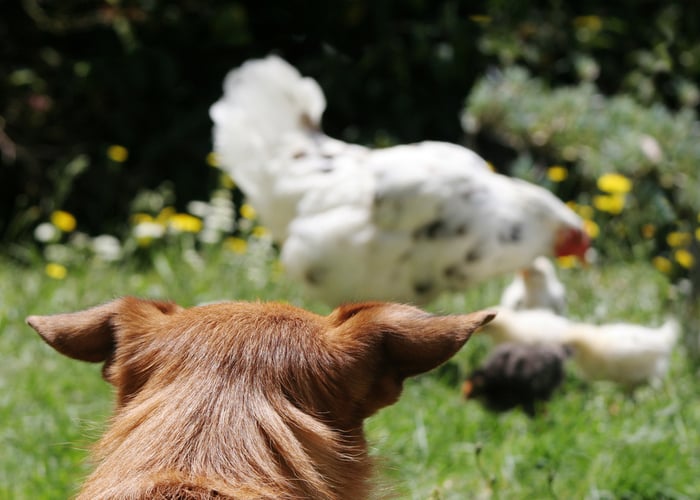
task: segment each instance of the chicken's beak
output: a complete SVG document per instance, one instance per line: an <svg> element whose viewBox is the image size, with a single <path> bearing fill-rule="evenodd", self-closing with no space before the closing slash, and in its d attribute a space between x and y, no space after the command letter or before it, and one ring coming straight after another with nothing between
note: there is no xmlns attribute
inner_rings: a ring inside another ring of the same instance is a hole
<svg viewBox="0 0 700 500"><path fill-rule="evenodd" d="M473 390L473 383L469 380L465 380L465 381L462 386L462 395L465 399L469 399L471 394Z"/></svg>

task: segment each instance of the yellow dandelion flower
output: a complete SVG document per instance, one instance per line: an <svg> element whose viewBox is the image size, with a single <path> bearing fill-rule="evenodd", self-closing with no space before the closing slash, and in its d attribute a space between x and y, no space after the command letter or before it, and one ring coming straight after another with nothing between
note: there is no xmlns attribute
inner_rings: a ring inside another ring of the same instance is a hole
<svg viewBox="0 0 700 500"><path fill-rule="evenodd" d="M61 280L65 278L67 274L67 268L61 264L55 263L48 263L45 267L45 273L50 277L57 280Z"/></svg>
<svg viewBox="0 0 700 500"><path fill-rule="evenodd" d="M631 181L623 175L615 173L609 173L601 176L597 181L597 185L600 190L612 194L623 194L631 191L632 185Z"/></svg>
<svg viewBox="0 0 700 500"><path fill-rule="evenodd" d="M597 223L593 221L588 219L584 219L584 229L590 238L595 238L600 234L600 229Z"/></svg>
<svg viewBox="0 0 700 500"><path fill-rule="evenodd" d="M684 268L689 269L693 267L694 263L694 256L687 250L683 249L679 249L674 252L674 257L677 262Z"/></svg>
<svg viewBox="0 0 700 500"><path fill-rule="evenodd" d="M152 245L154 239L153 237L145 236L139 236L141 237L136 237L136 239L138 246L142 248L146 248Z"/></svg>
<svg viewBox="0 0 700 500"><path fill-rule="evenodd" d="M583 28L588 29L594 31L600 31L602 28L602 20L599 16L591 15L585 16L578 16L574 18L574 25L578 28Z"/></svg>
<svg viewBox="0 0 700 500"><path fill-rule="evenodd" d="M245 203L241 205L240 210L240 214L244 219L253 220L256 218L256 210L250 205L246 203Z"/></svg>
<svg viewBox="0 0 700 500"><path fill-rule="evenodd" d="M691 239L691 234L679 231L673 231L668 234L666 238L668 245L674 248L686 246L690 243Z"/></svg>
<svg viewBox="0 0 700 500"><path fill-rule="evenodd" d="M170 219L177 213L174 207L168 206L163 208L155 218L155 222L166 226Z"/></svg>
<svg viewBox="0 0 700 500"><path fill-rule="evenodd" d="M652 259L652 263L655 268L661 272L667 274L672 270L672 264L670 260L661 256L657 256Z"/></svg>
<svg viewBox="0 0 700 500"><path fill-rule="evenodd" d="M171 228L178 232L197 233L201 231L203 225L202 220L197 217L184 213L176 213L169 218L168 222Z"/></svg>
<svg viewBox="0 0 700 500"><path fill-rule="evenodd" d="M593 204L595 208L603 212L606 212L615 215L621 213L625 205L625 196L622 194L616 194L612 195L598 195L593 198Z"/></svg>
<svg viewBox="0 0 700 500"><path fill-rule="evenodd" d="M52 224L57 228L62 231L67 233L71 232L75 229L77 224L74 216L68 212L61 210L56 210L51 214L50 219Z"/></svg>
<svg viewBox="0 0 700 500"><path fill-rule="evenodd" d="M266 227L262 226L255 226L252 230L252 235L258 238L262 238L268 235L269 231Z"/></svg>
<svg viewBox="0 0 700 500"><path fill-rule="evenodd" d="M136 213L131 216L131 222L134 226L141 223L154 222L154 218L149 214L143 213Z"/></svg>
<svg viewBox="0 0 700 500"><path fill-rule="evenodd" d="M235 183L233 179L227 174L222 172L221 177L220 175L219 183L221 187L231 190L235 188Z"/></svg>
<svg viewBox="0 0 700 500"><path fill-rule="evenodd" d="M653 238L655 236L656 232L656 227L652 224L649 223L642 226L641 231L644 238L649 239Z"/></svg>
<svg viewBox="0 0 700 500"><path fill-rule="evenodd" d="M588 220L592 219L594 215L594 210L591 206L587 205L580 205L574 202L568 202L571 204L566 204L582 218Z"/></svg>
<svg viewBox="0 0 700 500"><path fill-rule="evenodd" d="M119 145L110 145L107 150L107 155L109 159L115 162L119 163L123 163L128 159L129 153L127 149L123 146Z"/></svg>
<svg viewBox="0 0 700 500"><path fill-rule="evenodd" d="M243 239L235 237L229 237L224 240L224 244L225 248L235 253L242 254L246 252L247 248L247 241Z"/></svg>
<svg viewBox="0 0 700 500"><path fill-rule="evenodd" d="M564 256L560 257L557 257L556 261L558 266L564 269L569 269L574 267L577 265L578 259L576 256Z"/></svg>
<svg viewBox="0 0 700 500"><path fill-rule="evenodd" d="M552 166L548 168L547 173L548 178L553 182L561 182L565 180L568 176L568 171L565 167L559 166Z"/></svg>
<svg viewBox="0 0 700 500"><path fill-rule="evenodd" d="M206 162L209 166L217 168L220 167L220 164L218 156L216 152L211 152L207 154L206 158Z"/></svg>

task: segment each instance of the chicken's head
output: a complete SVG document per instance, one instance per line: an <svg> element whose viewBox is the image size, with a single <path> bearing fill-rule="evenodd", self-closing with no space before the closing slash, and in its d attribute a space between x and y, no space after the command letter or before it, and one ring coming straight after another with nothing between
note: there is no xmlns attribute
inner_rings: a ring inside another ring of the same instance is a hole
<svg viewBox="0 0 700 500"><path fill-rule="evenodd" d="M478 368L472 372L470 376L463 382L462 389L462 395L464 399L474 399L483 396L487 382L485 373L483 369Z"/></svg>

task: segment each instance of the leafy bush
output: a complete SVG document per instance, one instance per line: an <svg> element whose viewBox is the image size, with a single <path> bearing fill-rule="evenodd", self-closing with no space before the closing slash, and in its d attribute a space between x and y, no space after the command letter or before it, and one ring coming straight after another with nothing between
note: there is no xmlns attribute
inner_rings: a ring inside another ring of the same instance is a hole
<svg viewBox="0 0 700 500"><path fill-rule="evenodd" d="M584 2L561 2L554 0L523 2L500 0L486 3L481 21L484 33L480 38L480 50L497 61L498 66L522 65L550 84L559 85L579 81L595 81L605 94L628 94L644 104L663 103L673 108L696 108L700 99L700 92L696 83L700 76L700 44L695 36L700 24L698 16L688 14L687 5L677 2L644 2L642 10L639 2L632 0L609 2L602 0L588 0Z"/></svg>

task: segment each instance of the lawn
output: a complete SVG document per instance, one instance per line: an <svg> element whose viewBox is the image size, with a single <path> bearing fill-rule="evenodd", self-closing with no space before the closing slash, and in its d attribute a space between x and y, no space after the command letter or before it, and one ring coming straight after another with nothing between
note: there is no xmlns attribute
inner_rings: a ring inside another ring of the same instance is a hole
<svg viewBox="0 0 700 500"><path fill-rule="evenodd" d="M611 384L584 384L570 366L565 384L540 418L530 419L520 412L496 415L484 411L478 403L461 401L458 390L462 377L488 352L488 339L476 336L450 363L427 375L409 381L399 403L382 411L367 422L368 437L379 467L379 491L399 498L614 499L700 498L700 388L697 365L690 363L682 342L675 351L669 376L659 387L644 387L632 399ZM23 321L28 314L45 314L84 308L125 294L173 299L184 306L221 299L285 300L324 314L329 308L304 299L298 289L284 280L268 253L238 255L228 252L206 254L201 262L181 261L177 253L157 255L148 269L110 266L87 260L80 269L71 269L64 280L46 277L41 266L22 268L0 260L0 343L3 360L0 366L0 433L0 499L60 499L70 497L89 468L85 461L89 447L102 430L112 407L112 390L100 377L100 367L63 358L44 344ZM659 324L665 316L682 310L677 293L653 267L643 262L568 270L559 274L568 287L570 315L578 318ZM484 307L497 302L505 280L497 280L465 294L444 296L427 308L437 312L458 312ZM686 335L698 335L697 318L682 317Z"/></svg>

